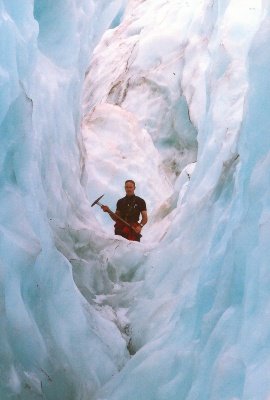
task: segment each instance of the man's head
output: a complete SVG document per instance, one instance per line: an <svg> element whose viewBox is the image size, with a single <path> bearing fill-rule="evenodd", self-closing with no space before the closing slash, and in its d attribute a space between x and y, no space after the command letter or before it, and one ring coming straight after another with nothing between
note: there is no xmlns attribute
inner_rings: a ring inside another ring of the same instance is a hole
<svg viewBox="0 0 270 400"><path fill-rule="evenodd" d="M134 195L135 187L135 182L132 180L126 180L125 183L125 188L126 194L127 196L131 196Z"/></svg>

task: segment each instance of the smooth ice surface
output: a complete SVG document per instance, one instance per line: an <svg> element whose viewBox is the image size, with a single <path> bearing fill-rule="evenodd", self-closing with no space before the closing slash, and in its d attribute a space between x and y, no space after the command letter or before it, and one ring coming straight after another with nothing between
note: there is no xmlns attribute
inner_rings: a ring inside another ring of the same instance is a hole
<svg viewBox="0 0 270 400"><path fill-rule="evenodd" d="M0 0L1 23L0 47L0 127L1 135L0 172L0 296L1 301L0 346L0 399L9 399L184 400L268 400L270 396L269 318L270 204L269 192L270 66L270 5L264 0L161 0L97 1L75 0L52 2L21 2ZM143 230L142 243L129 242L112 234L113 221L97 207L89 207L96 198L105 192L104 200L112 209L123 194L123 181L129 178L137 180L136 193L147 200L150 222Z"/></svg>

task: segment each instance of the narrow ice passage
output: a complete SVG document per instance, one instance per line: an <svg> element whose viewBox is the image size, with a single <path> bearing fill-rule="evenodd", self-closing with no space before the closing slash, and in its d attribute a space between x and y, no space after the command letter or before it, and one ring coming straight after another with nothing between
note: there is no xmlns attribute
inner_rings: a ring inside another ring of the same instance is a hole
<svg viewBox="0 0 270 400"><path fill-rule="evenodd" d="M269 3L261 0L104 0L32 1L0 0L0 136L0 400L268 400L270 395L269 358L269 260L270 209L269 186L270 112ZM103 192L105 201L113 210L117 199L123 196L123 183L129 177L137 182L136 194L146 199L150 218L141 243L129 242L112 234L112 222L100 209L89 206Z"/></svg>

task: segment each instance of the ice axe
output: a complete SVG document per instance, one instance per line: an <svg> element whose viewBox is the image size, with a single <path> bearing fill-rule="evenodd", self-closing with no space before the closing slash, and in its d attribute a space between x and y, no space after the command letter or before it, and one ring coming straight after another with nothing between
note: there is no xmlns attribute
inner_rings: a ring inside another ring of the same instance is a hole
<svg viewBox="0 0 270 400"><path fill-rule="evenodd" d="M128 223L128 222L123 219L118 215L110 210L109 206L108 209L108 211L110 215L119 220L134 231L139 238L143 237L142 236L141 234L137 233L133 226ZM91 206L92 207L97 204L98 205L102 208L103 204L100 203L100 199L105 195L103 194L94 201Z"/></svg>

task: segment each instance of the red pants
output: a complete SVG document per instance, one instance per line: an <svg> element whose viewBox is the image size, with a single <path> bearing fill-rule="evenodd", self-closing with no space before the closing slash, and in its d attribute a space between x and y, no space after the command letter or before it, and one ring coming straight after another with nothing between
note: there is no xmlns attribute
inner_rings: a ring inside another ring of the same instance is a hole
<svg viewBox="0 0 270 400"><path fill-rule="evenodd" d="M128 240L134 241L138 241L139 243L141 235L137 233L130 227L126 225L122 222L121 221L117 221L114 226L115 228L115 234L118 235L119 235L127 239ZM138 222L137 222L129 224L134 228L137 227L139 225Z"/></svg>

